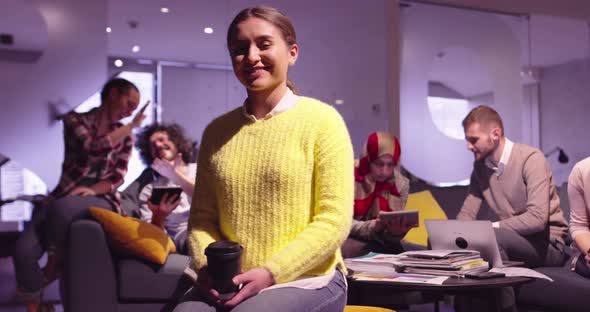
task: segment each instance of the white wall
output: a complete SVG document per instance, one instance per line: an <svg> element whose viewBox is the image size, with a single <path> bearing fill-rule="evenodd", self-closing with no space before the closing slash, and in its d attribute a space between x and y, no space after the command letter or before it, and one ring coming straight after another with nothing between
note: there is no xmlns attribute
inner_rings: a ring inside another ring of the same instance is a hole
<svg viewBox="0 0 590 312"><path fill-rule="evenodd" d="M234 76L233 71L224 70L201 69L181 67L163 66L161 71L162 89L161 117L164 122L174 122L183 126L192 140L201 141L202 134L206 126L215 118L242 104L246 96L244 88Z"/></svg>
<svg viewBox="0 0 590 312"><path fill-rule="evenodd" d="M364 142L369 134L378 130L388 130L389 109L388 88L388 71L390 52L388 45L390 23L386 19L386 0L344 0L335 5L329 1L289 1L285 10L294 22L300 44L300 52L299 59L290 76L303 95L314 97L332 105L336 99L344 99L344 104L335 106L342 115L348 127L357 157ZM378 112L372 112L375 104L378 108Z"/></svg>
<svg viewBox="0 0 590 312"><path fill-rule="evenodd" d="M298 1L287 1L275 0L268 4L275 6L288 15L294 24L300 49L297 64L290 69L289 76L303 95L313 97L335 106L345 120L350 132L356 155L360 154L360 148L369 134L377 130L388 131L389 103L393 100L388 97L388 71L390 52L388 44L390 33L385 0L370 0L366 1L348 0L340 1L338 5L328 2L306 0ZM175 121L188 128L192 136L199 140L206 123L219 113L242 104L245 92L231 71L202 70L165 67L162 76L163 85L162 98L163 111L161 116L164 121ZM251 1L230 1L228 24L235 14L249 5L258 4ZM334 105L336 99L344 100L344 105ZM223 51L228 63L229 59L227 52ZM236 92L235 88L239 88L241 92Z"/></svg>
<svg viewBox="0 0 590 312"><path fill-rule="evenodd" d="M587 59L550 67L543 70L540 86L540 117L541 147L543 151L548 152L556 146L562 147L570 159L568 164L560 164L557 160L557 153L549 157L549 162L553 171L555 182L559 184L566 182L573 165L578 161L590 155L590 60Z"/></svg>
<svg viewBox="0 0 590 312"><path fill-rule="evenodd" d="M73 107L81 102L103 84L106 78L107 39L105 34L106 20L106 0L82 1L54 0L33 0L32 2L40 11L48 26L49 41L46 51L36 64L0 63L0 95L2 93L0 121L2 133L0 141L0 152L17 161L37 174L45 181L50 189L55 186L59 178L63 156L62 123L50 121L49 102L63 100Z"/></svg>
<svg viewBox="0 0 590 312"><path fill-rule="evenodd" d="M465 141L448 137L436 129L429 112L427 102L428 83L434 63L438 53L450 47L458 47L465 48L475 54L487 72L472 69L469 78L475 80L481 80L481 75L490 76L494 95L494 107L503 118L506 132L516 141L523 142L522 117L521 103L522 97L520 85L520 41L503 21L492 14L434 6L413 4L411 7L402 9L402 50L400 106L401 112L401 143L404 150L401 161L407 169L415 175L428 181L439 183L463 181L469 177L472 169L473 157L466 147ZM456 66L466 66L464 63Z"/></svg>

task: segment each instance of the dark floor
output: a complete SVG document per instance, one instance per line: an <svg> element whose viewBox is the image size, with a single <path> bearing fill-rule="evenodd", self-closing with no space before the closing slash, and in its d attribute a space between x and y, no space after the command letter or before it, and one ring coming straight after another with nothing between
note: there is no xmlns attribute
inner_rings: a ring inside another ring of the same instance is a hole
<svg viewBox="0 0 590 312"><path fill-rule="evenodd" d="M21 304L20 304L16 298L16 285L12 261L11 257L0 257L0 312L25 312L25 307ZM53 301L59 301L59 296L58 283L54 282L47 287L44 294L44 298ZM58 305L56 307L56 312L60 312L63 311L62 306ZM43 263L45 258L40 261Z"/></svg>

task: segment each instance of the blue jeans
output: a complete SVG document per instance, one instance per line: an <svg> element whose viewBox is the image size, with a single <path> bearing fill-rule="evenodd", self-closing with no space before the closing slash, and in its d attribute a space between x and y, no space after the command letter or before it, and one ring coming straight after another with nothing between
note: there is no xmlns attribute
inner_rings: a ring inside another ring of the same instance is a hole
<svg viewBox="0 0 590 312"><path fill-rule="evenodd" d="M44 240L45 222L47 215L47 206L38 205L34 208L31 220L26 226L24 230L19 236L15 245L15 251L13 257L13 262L17 284L17 295L22 301L29 302L41 302L41 292L43 281L41 269L38 262L46 250L46 245Z"/></svg>
<svg viewBox="0 0 590 312"><path fill-rule="evenodd" d="M103 198L92 196L67 196L49 202L47 206L41 205L35 207L31 221L17 240L13 260L18 290L17 294L24 302L39 302L41 298L41 291L43 287L43 274L38 262L47 249L63 253L64 251L70 224L76 220L89 216L88 207L95 206L112 210L111 204Z"/></svg>
<svg viewBox="0 0 590 312"><path fill-rule="evenodd" d="M255 312L272 311L295 312L339 312L343 311L347 298L347 289L345 280L341 272L336 272L333 279L327 286L317 289L304 289L292 287L287 287L269 290L258 294L244 301L232 309L233 312ZM214 312L219 310L215 307L204 300L194 291L190 291L183 299L179 305L174 310L174 312Z"/></svg>
<svg viewBox="0 0 590 312"><path fill-rule="evenodd" d="M90 216L89 208L92 206L105 209L112 211L114 210L112 204L102 197L94 196L65 196L50 203L47 218L46 232L48 248L50 248L63 258L66 248L68 234L70 226L74 221L91 217Z"/></svg>

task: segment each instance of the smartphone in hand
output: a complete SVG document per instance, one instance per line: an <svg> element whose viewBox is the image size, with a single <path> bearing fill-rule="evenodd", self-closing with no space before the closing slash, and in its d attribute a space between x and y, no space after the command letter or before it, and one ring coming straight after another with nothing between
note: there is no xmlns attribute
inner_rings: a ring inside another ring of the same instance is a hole
<svg viewBox="0 0 590 312"><path fill-rule="evenodd" d="M179 196L182 192L182 188L178 187L157 187L153 188L152 193L152 194L150 199L152 203L152 204L159 205L164 195L164 194L168 194L168 198L174 197L175 195Z"/></svg>
<svg viewBox="0 0 590 312"><path fill-rule="evenodd" d="M148 107L151 102L150 100L147 100L143 107L142 106L139 112L141 113L144 113L145 109Z"/></svg>

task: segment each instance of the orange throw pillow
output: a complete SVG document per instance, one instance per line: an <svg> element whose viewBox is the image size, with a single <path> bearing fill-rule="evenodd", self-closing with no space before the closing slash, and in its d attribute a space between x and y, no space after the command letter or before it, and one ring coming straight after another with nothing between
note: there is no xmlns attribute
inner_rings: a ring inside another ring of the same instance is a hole
<svg viewBox="0 0 590 312"><path fill-rule="evenodd" d="M160 264L164 264L170 252L176 252L176 248L170 237L160 228L154 225L134 218L122 216L114 212L104 209L91 206L90 211L91 215L101 224L112 247L121 252L133 255L152 262Z"/></svg>

